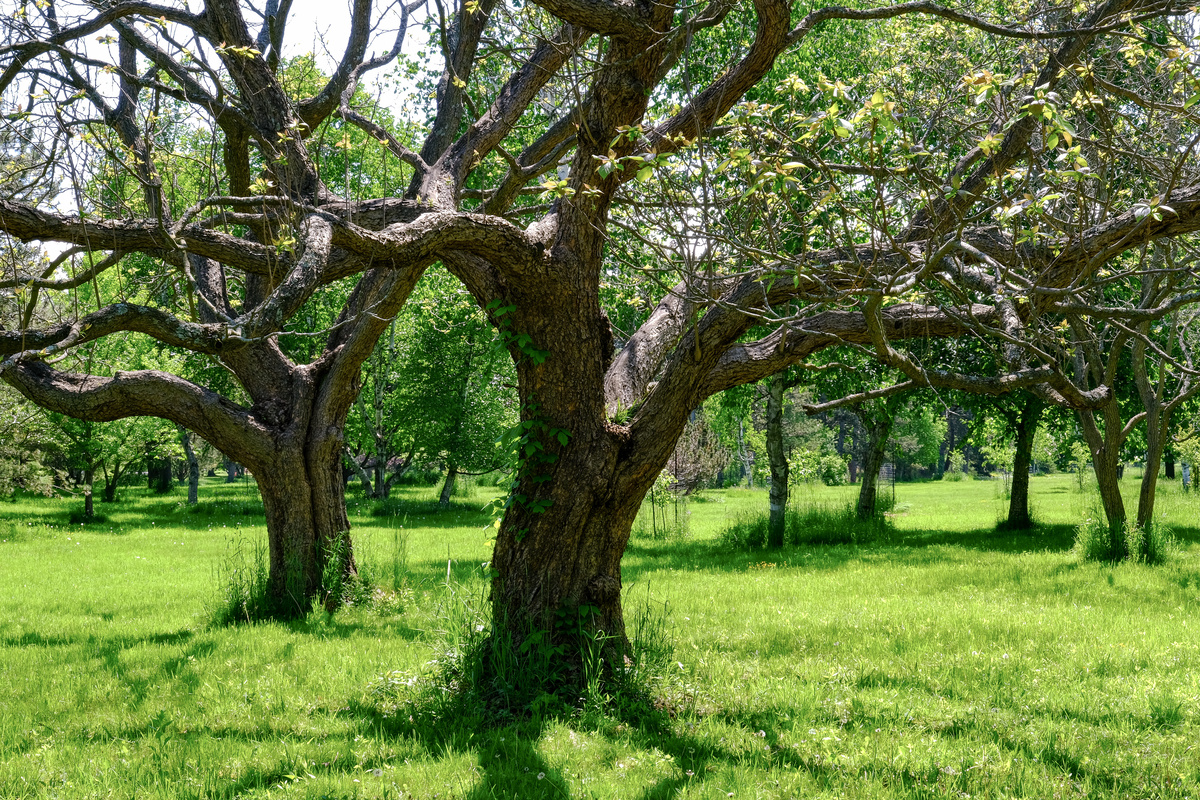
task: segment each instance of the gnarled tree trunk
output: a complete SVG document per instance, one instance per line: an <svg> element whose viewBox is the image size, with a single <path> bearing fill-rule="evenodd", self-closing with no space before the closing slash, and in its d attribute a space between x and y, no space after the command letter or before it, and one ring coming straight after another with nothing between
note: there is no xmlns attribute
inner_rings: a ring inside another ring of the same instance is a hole
<svg viewBox="0 0 1200 800"><path fill-rule="evenodd" d="M1127 517L1119 483L1120 450L1126 438L1115 396L1101 408L1101 419L1098 424L1092 411L1082 409L1078 414L1085 439L1091 452L1093 468L1103 509L1110 531L1119 531L1124 525Z"/></svg>
<svg viewBox="0 0 1200 800"><path fill-rule="evenodd" d="M305 450L298 448L288 452L281 452L272 466L260 467L255 474L266 514L270 561L269 565L268 594L275 614L286 617L307 613L314 598L323 598L326 573L336 572L339 578L353 576L355 569L343 488L336 458L331 465L308 459ZM335 604L341 598L331 598Z"/></svg>

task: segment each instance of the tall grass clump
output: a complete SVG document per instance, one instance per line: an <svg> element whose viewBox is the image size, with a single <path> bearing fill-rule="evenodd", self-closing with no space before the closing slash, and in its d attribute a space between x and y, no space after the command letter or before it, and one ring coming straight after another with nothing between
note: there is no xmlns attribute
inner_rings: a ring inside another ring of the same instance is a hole
<svg viewBox="0 0 1200 800"><path fill-rule="evenodd" d="M1158 564L1166 561L1173 547L1173 540L1168 529L1152 523L1140 527L1132 520L1127 520L1123 526L1111 526L1102 519L1089 517L1077 528L1074 549L1079 558L1085 561L1114 562L1128 559L1137 563Z"/></svg>
<svg viewBox="0 0 1200 800"><path fill-rule="evenodd" d="M662 709L677 702L678 664L674 659L665 606L656 609L651 602L630 617L628 645L603 634L591 633L586 626L587 607L559 612L549 629L515 626L494 620L484 595L451 587L439 612L440 634L428 672L420 675L389 672L373 682L368 693L378 715L419 725L474 718L487 725L501 725L520 720L589 715L613 716L654 725Z"/></svg>
<svg viewBox="0 0 1200 800"><path fill-rule="evenodd" d="M408 537L404 529L396 528L382 546L358 549L356 553L357 572L353 580L346 583L342 598L342 604L368 607L380 613L401 613L411 601L414 593L409 579L408 558Z"/></svg>
<svg viewBox="0 0 1200 800"><path fill-rule="evenodd" d="M888 540L894 533L893 523L882 513L867 519L858 518L854 503L836 504L814 504L801 507L788 507L785 511L784 544L788 546L807 544L861 544ZM726 548L736 550L757 549L765 546L768 540L769 512L764 511L740 517L720 534L720 541ZM879 502L883 506L885 498L879 497Z"/></svg>
<svg viewBox="0 0 1200 800"><path fill-rule="evenodd" d="M1169 529L1151 522L1143 527L1138 526L1131 520L1127 520L1124 533L1126 556L1131 561L1148 564L1160 564L1166 561L1174 548L1174 541Z"/></svg>
<svg viewBox="0 0 1200 800"><path fill-rule="evenodd" d="M269 568L266 544L261 537L248 538L246 531L239 529L227 539L224 557L216 569L215 582L219 591L213 603L210 618L215 625L224 626L253 622L269 618L273 610L268 593Z"/></svg>

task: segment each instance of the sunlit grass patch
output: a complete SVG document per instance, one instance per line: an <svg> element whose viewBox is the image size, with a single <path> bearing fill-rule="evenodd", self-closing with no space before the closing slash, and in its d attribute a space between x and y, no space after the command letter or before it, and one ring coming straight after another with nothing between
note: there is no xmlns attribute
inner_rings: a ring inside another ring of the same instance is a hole
<svg viewBox="0 0 1200 800"><path fill-rule="evenodd" d="M1085 563L1071 551L1074 531L1095 499L1072 488L1073 475L1033 479L1033 504L1042 526L1026 533L995 530L1005 504L989 481L896 485L895 536L884 543L800 544L776 550L732 551L719 547L719 532L742 515L767 508L765 491L724 490L688 504L690 536L682 540L634 539L623 564L627 614L646 600L665 610L673 657L655 691L654 716L637 717L617 703L500 721L465 708L433 719L385 717L375 690L385 676L426 676L447 641L444 608L455 592L485 598L490 528L482 497L436 512L436 487L398 487L408 514L371 516L371 503L352 490L349 501L359 567L401 598L384 610L369 602L291 622L224 628L211 626L205 611L218 588L213 577L231 536L264 541L263 519L242 510L253 505L252 486L205 481L201 495L212 511L183 509L180 495L147 496L138 488L105 509L112 529L63 525L67 503L43 499L0 504L0 536L21 526L31 532L0 547L0 798L144 798L671 797L1196 797L1200 792L1200 639L1195 628L1200 596L1197 499L1164 485L1156 514L1179 541L1176 556L1165 565ZM856 487L812 487L805 502L848 504Z"/></svg>

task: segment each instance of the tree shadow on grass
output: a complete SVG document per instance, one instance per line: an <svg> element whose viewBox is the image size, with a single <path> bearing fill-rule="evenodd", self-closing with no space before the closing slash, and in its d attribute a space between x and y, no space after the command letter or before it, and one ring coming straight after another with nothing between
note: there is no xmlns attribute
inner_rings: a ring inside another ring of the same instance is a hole
<svg viewBox="0 0 1200 800"><path fill-rule="evenodd" d="M336 613L331 616L319 614L314 614L302 619L296 619L281 623L292 633L323 638L344 640L359 636L374 634L383 634L407 642L419 641L427 636L423 631L403 624L378 621L367 622L355 619L348 619Z"/></svg>
<svg viewBox="0 0 1200 800"><path fill-rule="evenodd" d="M897 539L896 544L902 547L919 549L934 546L948 546L986 552L1011 553L1042 552L1067 552L1073 547L1076 526L1066 524L1044 524L1023 530L1004 529L1000 526L962 531L920 531L906 532Z"/></svg>
<svg viewBox="0 0 1200 800"><path fill-rule="evenodd" d="M660 541L639 539L631 540L623 560L622 573L627 584L648 573L667 570L736 573L760 563L785 564L809 571L835 571L853 564L862 564L885 559L894 564L926 565L953 560L952 554L936 548L955 548L992 553L1067 552L1073 545L1075 527L1068 525L1045 525L1026 531L1008 531L986 528L961 532L923 531L898 533L890 541L861 544L817 545L799 545L771 548L734 549L718 541Z"/></svg>

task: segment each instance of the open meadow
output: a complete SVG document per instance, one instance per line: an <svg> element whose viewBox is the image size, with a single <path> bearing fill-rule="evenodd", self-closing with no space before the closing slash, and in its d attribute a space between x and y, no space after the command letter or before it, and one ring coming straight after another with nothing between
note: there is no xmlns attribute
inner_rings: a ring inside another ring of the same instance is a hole
<svg viewBox="0 0 1200 800"><path fill-rule="evenodd" d="M994 530L1004 504L995 480L897 485L892 536L866 543L738 551L720 542L721 530L766 506L765 491L725 489L664 510L675 533L654 539L648 519L640 519L624 562L625 612L672 648L647 678L654 690L653 710L591 696L575 710L487 720L423 680L472 630L485 596L483 564L490 556L488 490L477 487L437 512L433 489L403 487L385 504L349 498L358 558L377 590L331 616L318 609L297 623L222 626L211 623L219 598L239 581L264 535L262 506L252 485L205 482L199 507L129 488L118 505L96 505L105 523L71 524L78 501L29 499L0 503L0 798L806 798L1197 797L1200 787L1200 500L1161 484L1158 509L1179 546L1164 566L1083 564L1071 551L1074 526L1094 510L1094 495L1076 488L1074 475L1033 478L1031 505L1042 527L1018 536ZM850 500L856 487L797 489L798 503L834 506ZM1133 500L1136 475L1123 484Z"/></svg>

